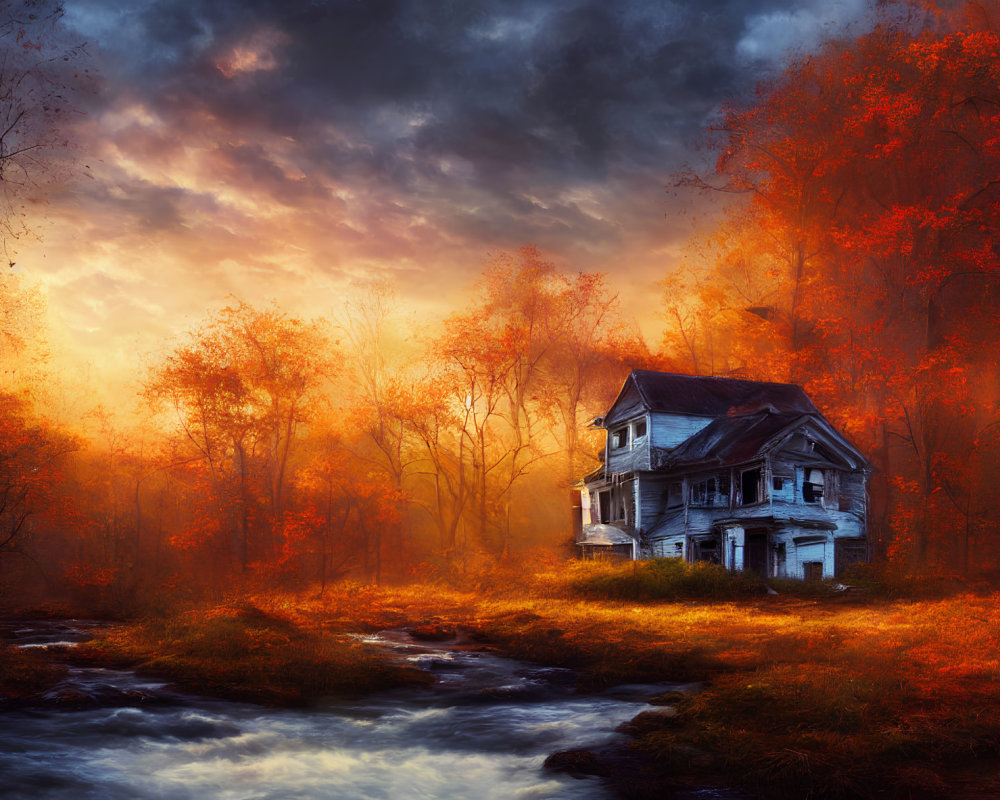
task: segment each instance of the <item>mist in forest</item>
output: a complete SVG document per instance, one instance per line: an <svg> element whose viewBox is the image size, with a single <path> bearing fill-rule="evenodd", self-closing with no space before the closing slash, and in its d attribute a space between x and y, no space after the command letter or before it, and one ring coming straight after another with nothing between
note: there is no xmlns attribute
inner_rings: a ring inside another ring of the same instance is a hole
<svg viewBox="0 0 1000 800"><path fill-rule="evenodd" d="M674 175L669 190L712 212L672 266L646 291L659 297L656 336L638 325L622 293L636 291L612 269L575 269L566 255L529 244L467 255L481 269L460 286L451 274L445 309L436 315L398 280L374 270L341 286L323 314L304 314L296 303L224 291L177 335L130 353L132 382L105 395L100 377L66 367L66 337L45 310L50 290L12 263L0 285L0 585L7 599L63 598L94 607L120 608L155 597L217 595L236 585L322 587L346 579L377 583L430 580L464 583L499 565L518 567L573 555L572 491L599 464L602 436L585 423L608 409L631 368L797 383L873 463L869 532L876 561L910 573L993 574L1000 565L996 480L1000 441L1000 296L999 5L988 3L877 3L861 25L839 29L807 53L793 54L753 91L734 97L700 136L716 167ZM17 115L39 101L37 94L10 101L9 119L32 119L34 127L12 128L22 142L53 146L54 115ZM26 215L30 197L6 184L7 219ZM6 170L35 169L16 147L2 157ZM61 70L37 85L84 80ZM37 60L22 64L26 77L50 67ZM63 49L76 71L87 55ZM21 37L11 22L0 34Z"/></svg>

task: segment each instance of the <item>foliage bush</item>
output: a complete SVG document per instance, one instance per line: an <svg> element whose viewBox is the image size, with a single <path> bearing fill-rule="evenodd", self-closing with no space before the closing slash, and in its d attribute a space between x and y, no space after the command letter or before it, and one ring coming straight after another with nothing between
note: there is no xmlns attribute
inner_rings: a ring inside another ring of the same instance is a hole
<svg viewBox="0 0 1000 800"><path fill-rule="evenodd" d="M764 583L752 575L730 571L721 566L703 562L690 564L679 559L661 558L652 560L628 562L598 561L577 562L569 566L570 588L578 595L592 599L657 600L706 599L713 600L729 600L764 595L767 590Z"/></svg>

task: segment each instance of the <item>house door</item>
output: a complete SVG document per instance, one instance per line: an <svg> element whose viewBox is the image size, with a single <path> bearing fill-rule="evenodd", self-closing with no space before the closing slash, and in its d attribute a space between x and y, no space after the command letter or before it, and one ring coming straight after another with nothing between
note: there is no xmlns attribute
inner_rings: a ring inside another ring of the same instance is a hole
<svg viewBox="0 0 1000 800"><path fill-rule="evenodd" d="M842 577L849 566L856 563L866 563L869 559L866 539L838 539L834 541L835 564L835 577Z"/></svg>
<svg viewBox="0 0 1000 800"><path fill-rule="evenodd" d="M768 566L767 533L766 529L747 529L746 534L746 543L744 561L744 569L755 573L761 577L769 577Z"/></svg>

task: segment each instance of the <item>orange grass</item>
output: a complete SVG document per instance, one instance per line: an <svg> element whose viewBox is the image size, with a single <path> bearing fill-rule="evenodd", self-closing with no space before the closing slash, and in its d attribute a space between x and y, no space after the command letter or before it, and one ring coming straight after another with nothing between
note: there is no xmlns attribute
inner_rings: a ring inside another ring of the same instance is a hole
<svg viewBox="0 0 1000 800"><path fill-rule="evenodd" d="M344 586L318 597L313 594L257 594L235 599L221 609L195 611L182 618L200 620L192 629L231 619L236 608L252 608L269 622L255 644L220 633L196 635L197 646L173 631L178 622L145 623L143 655L156 651L160 662L189 658L192 647L204 656L227 647L227 662L294 640L342 642L344 633L429 624L439 630L460 630L482 645L515 657L578 669L581 689L596 689L617 683L703 681L703 691L679 703L677 716L648 718L634 728L633 751L666 776L699 770L724 774L768 797L948 797L972 771L994 764L1000 752L1000 610L997 596L964 595L940 600L842 600L827 598L753 597L737 601L652 602L581 599L573 586L586 566L516 580L500 579L473 592L426 586L387 588ZM358 662L360 671L391 668L370 653ZM232 679L232 674L215 675L217 683ZM306 666L295 679L309 680ZM120 643L109 650L129 651ZM379 689L381 678L366 687Z"/></svg>
<svg viewBox="0 0 1000 800"><path fill-rule="evenodd" d="M50 663L43 655L9 646L0 641L0 708L4 702L21 700L44 692L64 677L66 671L63 667Z"/></svg>
<svg viewBox="0 0 1000 800"><path fill-rule="evenodd" d="M486 644L511 656L579 669L581 688L598 688L620 682L705 681L704 690L681 704L677 717L658 717L640 727L633 747L667 775L702 767L710 772L722 771L766 797L949 797L970 772L994 765L1000 751L1000 609L997 596L964 595L938 600L853 600L761 597L733 602L686 601L678 602L601 601L573 598L574 566L569 576L536 576L509 593L469 593L420 587L336 593L322 601L286 595L269 601L304 619L349 621L352 612L368 628L416 624L432 618L438 624L462 627Z"/></svg>
<svg viewBox="0 0 1000 800"><path fill-rule="evenodd" d="M318 697L360 695L405 685L428 683L430 679L420 671L392 663L376 650L342 635L303 629L287 617L266 612L246 602L196 609L167 618L158 618L117 628L74 653L75 659L136 667L140 673L164 677L186 691L274 705L300 705Z"/></svg>

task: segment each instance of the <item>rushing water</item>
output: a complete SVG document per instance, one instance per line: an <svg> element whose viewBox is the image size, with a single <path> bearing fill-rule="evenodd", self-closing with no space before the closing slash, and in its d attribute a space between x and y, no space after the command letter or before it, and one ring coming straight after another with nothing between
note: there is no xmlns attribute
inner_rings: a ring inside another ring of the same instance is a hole
<svg viewBox="0 0 1000 800"><path fill-rule="evenodd" d="M571 672L543 668L453 646L416 643L403 631L364 638L429 671L437 678L432 688L391 692L351 703L334 703L306 710L277 710L239 703L186 696L169 691L162 682L139 678L131 672L72 667L66 680L33 707L0 713L0 798L62 800L281 800L434 798L591 800L610 796L596 779L577 779L543 770L545 756L560 749L607 745L618 736L613 729L645 706L623 692L599 696L574 696ZM15 643L28 647L79 642L89 637L86 624L23 623L12 631Z"/></svg>

